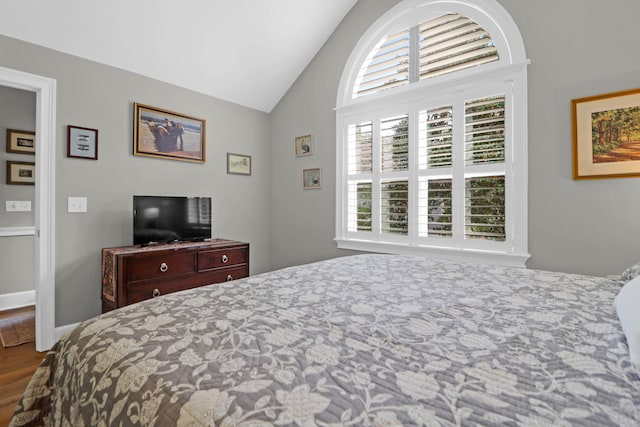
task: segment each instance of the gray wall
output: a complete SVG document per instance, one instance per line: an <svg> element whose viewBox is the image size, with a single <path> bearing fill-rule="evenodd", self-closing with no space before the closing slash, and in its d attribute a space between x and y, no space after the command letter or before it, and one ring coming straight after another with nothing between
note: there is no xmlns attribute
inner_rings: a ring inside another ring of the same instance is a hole
<svg viewBox="0 0 640 427"><path fill-rule="evenodd" d="M100 250L104 247L132 244L132 195L137 194L188 195L212 196L213 200L213 232L215 236L245 241L251 244L251 273L268 270L270 194L269 179L269 118L267 114L239 106L134 74L12 39L0 36L0 66L57 79L56 213L56 325L60 326L84 320L100 312ZM136 156L132 156L133 102L138 102L207 119L206 164L199 164ZM67 158L67 124L99 129L98 161ZM226 156L227 152L252 155L252 176L226 175ZM88 214L66 213L68 196L84 196L88 198Z"/></svg>
<svg viewBox="0 0 640 427"><path fill-rule="evenodd" d="M640 51L637 40L637 18L640 14L640 1L614 0L586 4L583 0L543 1L499 0L512 16L520 28L531 64L529 71L529 249L532 255L528 267L600 275L616 273L640 259L640 180L636 178L572 181L572 158L570 100L575 98L640 87ZM397 0L359 0L330 39L271 114L273 154L271 263L273 268L348 254L336 248L333 241L335 221L335 101L340 77L349 56L360 37L375 20L396 4ZM323 167L323 190L302 191L299 176L303 167ZM292 152L293 137L308 132L314 133L316 153L311 157L294 158Z"/></svg>
<svg viewBox="0 0 640 427"><path fill-rule="evenodd" d="M340 76L352 49L369 26L399 0L360 0L272 113L268 115L136 75L0 36L0 65L53 78L58 82L56 170L56 322L58 326L83 320L100 312L100 248L131 243L131 195L136 194L195 194L214 197L214 235L251 242L252 274L275 268L350 254L336 249L333 241L335 222L335 102ZM530 267L593 274L617 273L638 259L640 224L637 220L640 201L640 184L638 178L580 181L571 179L571 98L640 87L640 58L634 22L640 14L640 2L621 0L584 4L583 0L524 2L517 0L500 0L519 25L532 64L529 68L529 211ZM207 118L207 163L202 165L132 156L133 101ZM99 129L99 161L66 158L66 126L70 124ZM226 175L225 160L226 151L253 155L253 176ZM294 137L309 133L314 135L315 155L295 158L293 146ZM322 167L323 189L302 190L302 168ZM67 214L66 199L70 196L88 196L88 214Z"/></svg>
<svg viewBox="0 0 640 427"><path fill-rule="evenodd" d="M35 93L13 88L0 87L0 228L34 226L34 203L35 187L23 185L6 185L6 161L35 162L35 156L31 155L10 153L6 152L6 129L12 129L26 131L34 131L35 125L36 103ZM34 256L34 236L12 236L10 237L0 237L0 295L17 292L29 291L34 289L34 276L33 272ZM5 212L6 201L31 201L32 207L31 212Z"/></svg>

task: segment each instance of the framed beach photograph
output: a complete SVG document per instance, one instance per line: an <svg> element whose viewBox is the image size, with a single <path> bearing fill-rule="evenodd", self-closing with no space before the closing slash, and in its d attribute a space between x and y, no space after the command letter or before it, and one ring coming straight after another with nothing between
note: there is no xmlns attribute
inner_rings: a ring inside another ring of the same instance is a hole
<svg viewBox="0 0 640 427"><path fill-rule="evenodd" d="M303 189L321 189L321 168L312 168L310 169L303 169Z"/></svg>
<svg viewBox="0 0 640 427"><path fill-rule="evenodd" d="M74 158L79 158L97 160L98 158L98 130L89 128L68 125L68 138L67 157Z"/></svg>
<svg viewBox="0 0 640 427"><path fill-rule="evenodd" d="M572 100L573 138L573 179L592 179L640 176L640 89L611 93Z"/></svg>
<svg viewBox="0 0 640 427"><path fill-rule="evenodd" d="M10 129L6 129L6 152L11 153L26 154L35 155L35 132L29 131L25 131Z"/></svg>
<svg viewBox="0 0 640 427"><path fill-rule="evenodd" d="M231 153L227 153L227 174L251 175L251 156Z"/></svg>
<svg viewBox="0 0 640 427"><path fill-rule="evenodd" d="M295 156L297 157L309 155L313 154L312 135L306 135L304 136L300 136L295 138L294 143Z"/></svg>
<svg viewBox="0 0 640 427"><path fill-rule="evenodd" d="M134 155L201 163L205 163L206 120L184 114L161 109L137 103L134 103Z"/></svg>
<svg viewBox="0 0 640 427"><path fill-rule="evenodd" d="M35 162L6 161L6 184L11 185L35 185Z"/></svg>

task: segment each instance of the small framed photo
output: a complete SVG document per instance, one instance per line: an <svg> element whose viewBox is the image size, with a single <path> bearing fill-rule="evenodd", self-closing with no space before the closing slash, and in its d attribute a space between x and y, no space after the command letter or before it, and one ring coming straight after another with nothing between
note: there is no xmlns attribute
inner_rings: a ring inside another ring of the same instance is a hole
<svg viewBox="0 0 640 427"><path fill-rule="evenodd" d="M11 153L26 154L35 155L35 132L27 131L23 131L11 129L6 129L6 152Z"/></svg>
<svg viewBox="0 0 640 427"><path fill-rule="evenodd" d="M134 155L201 163L205 163L206 120L184 114L137 103L134 103Z"/></svg>
<svg viewBox="0 0 640 427"><path fill-rule="evenodd" d="M294 142L295 154L296 157L304 156L313 154L312 135L306 135L304 136L296 137Z"/></svg>
<svg viewBox="0 0 640 427"><path fill-rule="evenodd" d="M68 144L67 157L98 160L98 130L94 129L68 125Z"/></svg>
<svg viewBox="0 0 640 427"><path fill-rule="evenodd" d="M231 153L227 153L227 174L251 175L251 156Z"/></svg>
<svg viewBox="0 0 640 427"><path fill-rule="evenodd" d="M572 100L573 156L573 179L592 179L640 176L640 89L611 93Z"/></svg>
<svg viewBox="0 0 640 427"><path fill-rule="evenodd" d="M9 185L35 185L35 162L6 161L6 183Z"/></svg>
<svg viewBox="0 0 640 427"><path fill-rule="evenodd" d="M303 169L303 189L321 189L321 168L312 168L310 169Z"/></svg>

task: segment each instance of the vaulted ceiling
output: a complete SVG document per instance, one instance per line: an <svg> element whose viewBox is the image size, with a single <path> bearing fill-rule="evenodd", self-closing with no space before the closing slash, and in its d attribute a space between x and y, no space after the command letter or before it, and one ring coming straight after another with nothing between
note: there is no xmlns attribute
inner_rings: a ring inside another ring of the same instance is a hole
<svg viewBox="0 0 640 427"><path fill-rule="evenodd" d="M0 34L133 72L265 112L270 112L309 63L357 0L187 0L180 2L169 0L110 0L106 1L78 0L5 0L0 11Z"/></svg>

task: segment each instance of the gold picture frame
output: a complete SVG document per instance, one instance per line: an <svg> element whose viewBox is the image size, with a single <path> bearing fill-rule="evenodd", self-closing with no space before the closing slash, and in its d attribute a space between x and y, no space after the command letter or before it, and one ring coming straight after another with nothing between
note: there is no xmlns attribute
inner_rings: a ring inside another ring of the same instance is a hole
<svg viewBox="0 0 640 427"><path fill-rule="evenodd" d="M630 177L640 176L640 88L631 90L616 92L572 100L573 172L573 180Z"/></svg>
<svg viewBox="0 0 640 427"><path fill-rule="evenodd" d="M12 129L6 129L6 152L11 153L34 155L36 150L35 132L29 131L24 131Z"/></svg>
<svg viewBox="0 0 640 427"><path fill-rule="evenodd" d="M6 161L6 184L11 185L35 185L35 162Z"/></svg>
<svg viewBox="0 0 640 427"><path fill-rule="evenodd" d="M134 103L134 155L201 163L205 163L206 120L187 115L142 104Z"/></svg>

